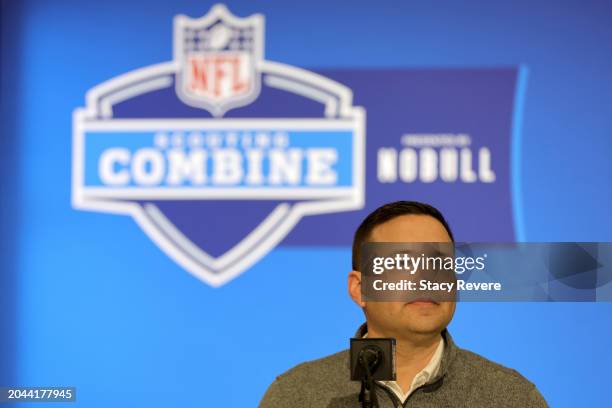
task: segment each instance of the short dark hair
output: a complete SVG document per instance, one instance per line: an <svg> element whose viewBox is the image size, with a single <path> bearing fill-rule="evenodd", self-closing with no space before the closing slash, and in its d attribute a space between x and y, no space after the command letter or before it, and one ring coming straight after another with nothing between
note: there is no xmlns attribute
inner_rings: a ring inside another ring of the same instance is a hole
<svg viewBox="0 0 612 408"><path fill-rule="evenodd" d="M368 239L372 231L375 227L388 221L396 217L404 215L427 215L433 217L443 225L451 239L454 243L454 237L448 224L441 212L431 205L414 201L396 201L382 206L370 213L362 222L357 229L354 236L352 248L352 270L359 270L361 245Z"/></svg>

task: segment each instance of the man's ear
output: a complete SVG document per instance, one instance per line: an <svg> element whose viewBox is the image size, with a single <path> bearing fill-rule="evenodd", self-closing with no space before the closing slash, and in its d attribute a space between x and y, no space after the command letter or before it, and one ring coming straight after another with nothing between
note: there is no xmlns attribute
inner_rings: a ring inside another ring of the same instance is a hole
<svg viewBox="0 0 612 408"><path fill-rule="evenodd" d="M362 308L365 307L365 302L362 301L361 284L361 272L357 271L351 271L348 275L348 291L351 298L358 306Z"/></svg>

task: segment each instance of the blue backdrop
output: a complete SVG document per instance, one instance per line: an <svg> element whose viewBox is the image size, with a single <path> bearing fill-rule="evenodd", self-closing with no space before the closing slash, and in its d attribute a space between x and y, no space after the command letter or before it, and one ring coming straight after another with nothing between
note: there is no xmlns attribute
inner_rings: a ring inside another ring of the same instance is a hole
<svg viewBox="0 0 612 408"><path fill-rule="evenodd" d="M78 406L255 406L274 376L299 362L328 354L344 348L363 317L346 295L345 280L351 254L348 246L280 246L237 279L220 288L211 288L185 272L147 239L131 218L72 210L70 202L72 110L83 105L85 91L102 81L137 68L170 59L173 15L201 16L213 3L187 0L168 2L120 1L91 2L28 0L2 3L2 106L1 199L1 385L75 385L78 389ZM233 14L244 16L259 12L266 15L266 58L316 70L351 68L490 68L526 66L530 74L523 107L519 198L525 241L612 241L612 218L609 214L612 138L612 7L605 1L496 2L484 1L326 2L313 0L305 3L228 1ZM612 303L485 303L460 305L450 328L458 344L520 371L539 387L551 406L610 406L608 371L611 365ZM330 276L328 286L321 287L312 276ZM224 387L226 393L208 393L207 387Z"/></svg>

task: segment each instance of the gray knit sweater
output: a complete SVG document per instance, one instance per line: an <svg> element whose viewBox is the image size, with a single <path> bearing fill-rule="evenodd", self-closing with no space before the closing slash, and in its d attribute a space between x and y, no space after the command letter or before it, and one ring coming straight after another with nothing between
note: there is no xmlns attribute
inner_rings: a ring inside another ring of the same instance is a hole
<svg viewBox="0 0 612 408"><path fill-rule="evenodd" d="M468 407L472 408L487 407L514 407L519 408L548 407L545 401L534 385L516 371L497 364L469 351L458 348L454 343L449 333L445 330L442 334L445 341L445 348L440 367L436 376L423 386L416 389L408 398L403 405L391 391L381 384L377 384L376 391L380 408L413 407ZM260 404L261 408L309 407L334 408L347 407L359 408L361 404L358 400L361 383L349 380L349 351L345 351L317 360L300 364L281 375L270 385ZM364 324L357 333L357 337L361 337L367 330Z"/></svg>

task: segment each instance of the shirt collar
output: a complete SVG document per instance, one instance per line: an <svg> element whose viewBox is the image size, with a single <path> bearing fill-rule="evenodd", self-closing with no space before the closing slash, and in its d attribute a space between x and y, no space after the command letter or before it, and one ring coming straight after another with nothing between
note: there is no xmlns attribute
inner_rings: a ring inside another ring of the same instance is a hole
<svg viewBox="0 0 612 408"><path fill-rule="evenodd" d="M405 395L399 386L395 381L380 381L395 393L403 403L415 389L427 384L440 382L446 371L449 365L454 358L455 352L455 347L451 337L445 328L441 334L441 339L432 357L426 367L418 373L413 380L410 390ZM367 326L365 323L357 330L356 337L367 338Z"/></svg>
<svg viewBox="0 0 612 408"><path fill-rule="evenodd" d="M422 378L422 382L423 384L427 382L437 374L439 370L444 352L444 341L443 337L440 337L440 340L436 349L430 360L426 366L415 376L415 380L418 378ZM367 331L361 338L367 338L368 334Z"/></svg>

